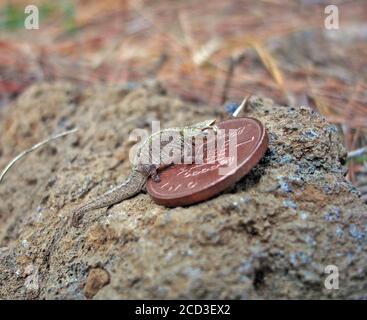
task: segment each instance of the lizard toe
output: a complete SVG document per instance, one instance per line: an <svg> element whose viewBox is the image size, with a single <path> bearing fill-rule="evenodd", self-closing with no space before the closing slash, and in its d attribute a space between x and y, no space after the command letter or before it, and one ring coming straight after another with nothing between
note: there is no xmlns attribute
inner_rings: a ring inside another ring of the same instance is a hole
<svg viewBox="0 0 367 320"><path fill-rule="evenodd" d="M154 175L156 176L152 176L153 181L157 183L161 181L160 177L158 176L160 175Z"/></svg>
<svg viewBox="0 0 367 320"><path fill-rule="evenodd" d="M76 211L73 215L71 223L73 227L78 228L80 227L81 222L83 215L77 212Z"/></svg>

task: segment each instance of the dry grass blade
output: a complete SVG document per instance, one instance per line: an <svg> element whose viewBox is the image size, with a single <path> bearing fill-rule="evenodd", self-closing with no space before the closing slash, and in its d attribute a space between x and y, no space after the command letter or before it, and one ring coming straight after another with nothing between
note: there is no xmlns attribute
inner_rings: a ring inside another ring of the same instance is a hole
<svg viewBox="0 0 367 320"><path fill-rule="evenodd" d="M364 147L348 152L348 158L352 158L361 156L365 153L367 153L367 146L365 147Z"/></svg>
<svg viewBox="0 0 367 320"><path fill-rule="evenodd" d="M282 73L278 66L276 61L270 53L266 48L256 41L251 41L250 43L251 45L256 51L260 58L262 62L273 78L279 87L282 91L285 91L284 78Z"/></svg>
<svg viewBox="0 0 367 320"><path fill-rule="evenodd" d="M210 40L200 48L194 53L192 58L194 63L199 66L203 65L206 61L208 61L211 56L220 48L221 44L220 40L215 38L214 38Z"/></svg>
<svg viewBox="0 0 367 320"><path fill-rule="evenodd" d="M232 116L235 117L237 117L242 110L247 104L249 99L252 96L250 95L249 95L245 97L242 102L237 109L233 112Z"/></svg>
<svg viewBox="0 0 367 320"><path fill-rule="evenodd" d="M74 133L79 130L77 129L72 129L59 134L57 134L46 139L34 145L30 148L25 150L18 155L10 161L3 171L1 172L0 179L0 183L1 183L6 174L14 164L26 155L31 152L47 144L52 141L70 134Z"/></svg>
<svg viewBox="0 0 367 320"><path fill-rule="evenodd" d="M320 96L314 95L312 97L316 106L316 107L320 113L321 114L326 117L334 115L334 114L331 110L329 106Z"/></svg>

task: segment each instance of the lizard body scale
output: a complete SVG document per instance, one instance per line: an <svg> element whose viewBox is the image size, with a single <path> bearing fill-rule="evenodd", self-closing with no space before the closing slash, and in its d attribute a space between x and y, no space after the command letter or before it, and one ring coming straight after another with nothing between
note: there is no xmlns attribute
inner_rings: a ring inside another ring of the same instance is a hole
<svg viewBox="0 0 367 320"><path fill-rule="evenodd" d="M169 150L178 149L177 156L182 157L182 147L187 143L186 139L190 139L190 143L193 137L205 134L207 128L216 131L215 120L207 120L190 126L166 129L161 130L149 136L138 149L131 172L126 180L121 184L106 192L95 199L78 208L74 213L72 219L72 226L78 227L83 216L86 212L97 209L110 206L132 197L139 193L144 186L150 175L154 181L160 181L157 171L168 166L178 159L165 151L161 142L166 140L171 137L177 137L171 143ZM152 146L158 139L159 153L160 156L157 162L152 155Z"/></svg>

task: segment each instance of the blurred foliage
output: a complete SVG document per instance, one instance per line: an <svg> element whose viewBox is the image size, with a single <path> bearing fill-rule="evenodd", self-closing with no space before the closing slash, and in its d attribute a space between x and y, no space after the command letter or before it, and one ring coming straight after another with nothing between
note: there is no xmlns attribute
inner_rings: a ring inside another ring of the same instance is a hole
<svg viewBox="0 0 367 320"><path fill-rule="evenodd" d="M1 19L0 22L0 27L8 30L12 30L23 27L24 23L24 13L23 8L14 4L8 3L1 9L0 14Z"/></svg>
<svg viewBox="0 0 367 320"><path fill-rule="evenodd" d="M363 155L358 157L357 157L352 160L353 161L357 164L363 165L363 164L367 163L367 155Z"/></svg>

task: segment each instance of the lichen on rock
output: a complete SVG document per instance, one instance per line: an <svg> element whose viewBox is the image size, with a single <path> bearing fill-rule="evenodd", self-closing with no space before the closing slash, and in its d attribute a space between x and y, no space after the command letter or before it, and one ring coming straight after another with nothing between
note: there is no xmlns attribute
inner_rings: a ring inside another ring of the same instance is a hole
<svg viewBox="0 0 367 320"><path fill-rule="evenodd" d="M344 179L346 154L340 142L335 128L307 107L278 107L270 100L253 97L245 114L263 121L269 134L269 149L261 162L232 188L205 202L187 207L168 208L155 204L146 192L107 209L96 210L86 216L80 229L70 228L70 220L73 209L123 180L130 170L128 134L135 128L149 129L152 120L159 120L167 128L215 117L222 120L229 116L223 110L191 105L167 96L159 86L144 86L132 90L123 86L108 87L98 86L83 91L66 83L44 84L31 87L0 115L0 164L2 168L16 154L57 131L78 127L78 133L38 150L16 165L0 186L0 298L35 299L172 298L238 299L271 298L366 298L367 274L367 208L352 185ZM339 289L331 290L324 286L327 265L337 265L340 274Z"/></svg>

